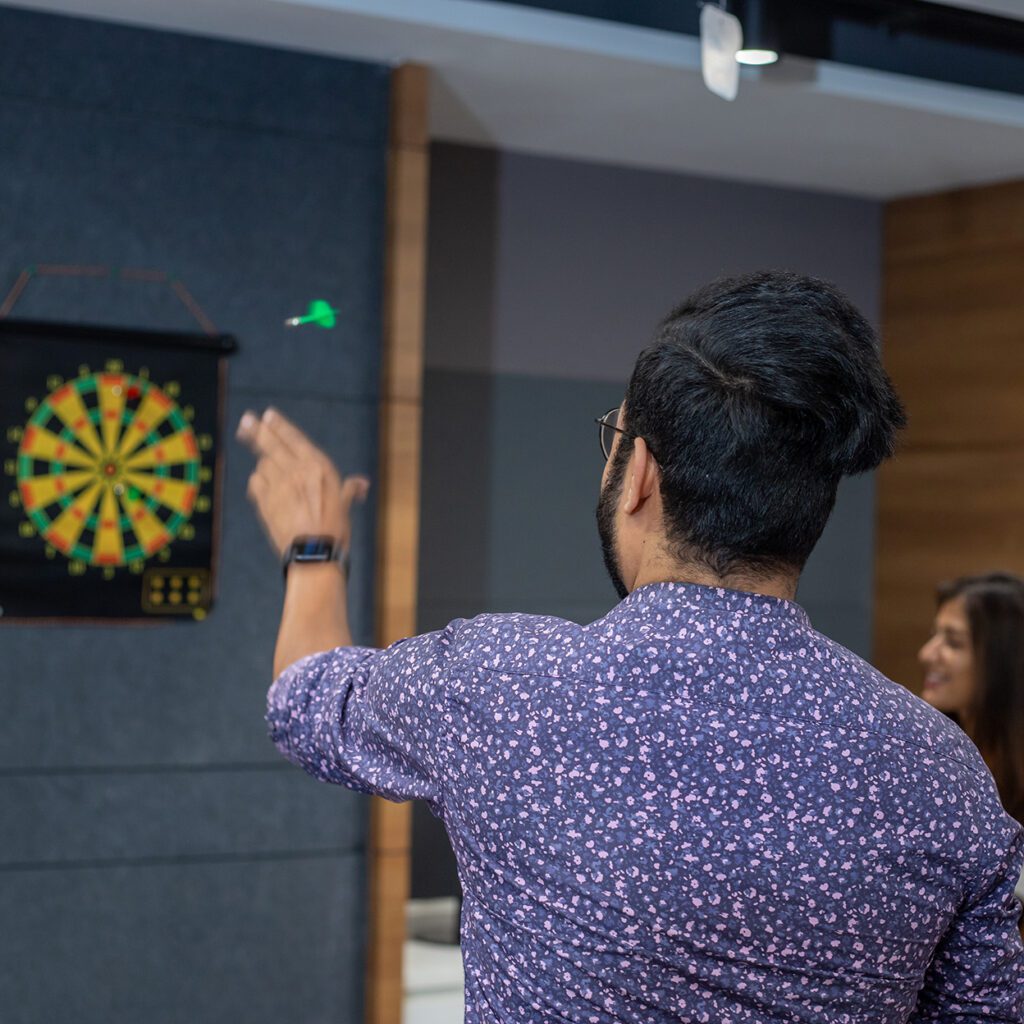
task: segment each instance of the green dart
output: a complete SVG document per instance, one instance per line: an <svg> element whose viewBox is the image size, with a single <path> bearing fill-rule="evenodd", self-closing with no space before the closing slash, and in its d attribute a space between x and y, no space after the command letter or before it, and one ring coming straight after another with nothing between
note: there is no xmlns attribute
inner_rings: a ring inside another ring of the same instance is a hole
<svg viewBox="0 0 1024 1024"><path fill-rule="evenodd" d="M317 299L310 302L307 313L303 316L298 316L290 318L285 321L285 327L295 327L307 324L316 324L325 329L333 328L337 321L337 311L327 301Z"/></svg>

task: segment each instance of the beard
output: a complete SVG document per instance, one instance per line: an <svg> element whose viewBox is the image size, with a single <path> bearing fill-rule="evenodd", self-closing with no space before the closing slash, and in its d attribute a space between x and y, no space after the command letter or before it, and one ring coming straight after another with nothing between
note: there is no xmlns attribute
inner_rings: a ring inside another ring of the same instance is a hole
<svg viewBox="0 0 1024 1024"><path fill-rule="evenodd" d="M619 450L615 451L607 482L601 490L596 511L597 525L605 568L620 599L628 597L629 591L624 582L616 550L615 514L618 502L621 496L628 457L621 459Z"/></svg>

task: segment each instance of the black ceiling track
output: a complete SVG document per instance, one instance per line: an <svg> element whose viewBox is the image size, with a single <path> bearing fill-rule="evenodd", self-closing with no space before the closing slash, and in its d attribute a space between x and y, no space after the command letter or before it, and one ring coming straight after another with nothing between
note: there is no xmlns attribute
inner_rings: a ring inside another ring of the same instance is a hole
<svg viewBox="0 0 1024 1024"><path fill-rule="evenodd" d="M950 83L1024 95L1024 21L922 0L761 0L769 15L777 22L783 53ZM507 5L528 7L689 35L699 34L699 2L691 0L493 0ZM728 0L727 7L742 17L743 0Z"/></svg>

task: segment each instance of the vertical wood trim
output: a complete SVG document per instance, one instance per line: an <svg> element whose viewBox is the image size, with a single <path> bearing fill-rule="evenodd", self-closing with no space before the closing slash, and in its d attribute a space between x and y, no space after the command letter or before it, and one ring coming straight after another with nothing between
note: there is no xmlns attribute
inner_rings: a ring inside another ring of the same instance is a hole
<svg viewBox="0 0 1024 1024"><path fill-rule="evenodd" d="M427 68L411 64L398 67L392 72L384 295L377 551L376 643L382 647L416 632L416 618L420 490L420 460L429 151L427 111L429 76ZM403 947L410 872L411 806L374 798L371 808L368 859L368 928L365 1024L401 1024L403 995Z"/></svg>

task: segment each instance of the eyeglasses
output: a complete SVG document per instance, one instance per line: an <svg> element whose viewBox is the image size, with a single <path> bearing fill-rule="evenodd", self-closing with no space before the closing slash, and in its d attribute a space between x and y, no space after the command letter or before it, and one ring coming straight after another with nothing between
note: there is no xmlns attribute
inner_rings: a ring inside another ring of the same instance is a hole
<svg viewBox="0 0 1024 1024"><path fill-rule="evenodd" d="M631 439L636 439L636 435L618 426L618 420L620 413L620 407L616 406L594 421L598 424L599 441L602 453L606 461L610 458L613 445L615 433L620 433Z"/></svg>

